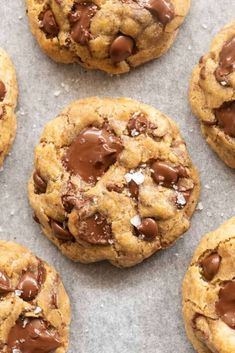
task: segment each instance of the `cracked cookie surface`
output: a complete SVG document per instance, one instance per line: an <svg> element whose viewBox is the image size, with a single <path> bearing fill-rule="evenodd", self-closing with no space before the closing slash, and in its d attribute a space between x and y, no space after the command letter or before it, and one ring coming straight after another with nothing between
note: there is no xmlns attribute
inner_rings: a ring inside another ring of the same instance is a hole
<svg viewBox="0 0 235 353"><path fill-rule="evenodd" d="M214 352L227 353L235 352L235 268L234 264L235 256L235 216L222 225L216 230L209 233L202 239L197 248L185 277L183 285L183 312L187 334L195 349L199 353L210 353Z"/></svg>
<svg viewBox="0 0 235 353"><path fill-rule="evenodd" d="M49 57L58 62L67 63L77 62L87 69L99 69L111 74L119 74L127 72L132 68L158 57L165 53L174 42L179 28L188 12L191 0L98 0L90 1L58 0L27 0L27 8L31 29L41 47Z"/></svg>
<svg viewBox="0 0 235 353"><path fill-rule="evenodd" d="M49 353L53 352L58 353L66 353L68 345L68 335L70 319L70 308L69 299L59 276L57 272L45 262L35 256L27 249L15 243L0 240L0 343L0 351L4 353Z"/></svg>
<svg viewBox="0 0 235 353"><path fill-rule="evenodd" d="M0 166L2 166L4 159L8 153L14 140L16 132L16 123L15 110L17 102L18 89L17 86L16 75L14 67L10 59L4 50L0 48Z"/></svg>
<svg viewBox="0 0 235 353"><path fill-rule="evenodd" d="M216 35L211 45L209 53L203 56L193 71L190 89L190 100L193 112L200 120L202 132L210 146L229 167L235 168L235 21L223 28L223 30Z"/></svg>
<svg viewBox="0 0 235 353"><path fill-rule="evenodd" d="M29 199L37 220L48 238L70 259L86 263L107 260L118 267L129 267L141 262L158 250L169 246L190 227L190 220L196 205L200 188L198 174L191 161L184 142L175 123L154 108L130 99L122 98L118 99L93 97L71 103L58 117L47 124L35 152L35 165L29 184Z"/></svg>

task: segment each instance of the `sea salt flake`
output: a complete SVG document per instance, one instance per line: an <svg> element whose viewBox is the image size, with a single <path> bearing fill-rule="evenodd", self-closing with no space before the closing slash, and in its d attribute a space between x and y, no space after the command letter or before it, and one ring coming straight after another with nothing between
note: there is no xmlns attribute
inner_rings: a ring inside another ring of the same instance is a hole
<svg viewBox="0 0 235 353"><path fill-rule="evenodd" d="M128 183L132 180L138 185L141 185L144 181L145 177L144 176L141 172L142 171L136 171L138 172L131 173L127 173L125 176L125 178Z"/></svg>
<svg viewBox="0 0 235 353"><path fill-rule="evenodd" d="M186 201L184 195L181 193L177 192L177 204L180 206L185 206L186 205Z"/></svg>
<svg viewBox="0 0 235 353"><path fill-rule="evenodd" d="M23 292L24 291L19 290L15 290L15 295L19 297L20 297Z"/></svg>
<svg viewBox="0 0 235 353"><path fill-rule="evenodd" d="M225 81L220 81L220 83L222 86L226 86L227 84L227 82Z"/></svg>
<svg viewBox="0 0 235 353"><path fill-rule="evenodd" d="M41 308L37 306L34 311L35 314L38 314L42 312L42 309Z"/></svg>
<svg viewBox="0 0 235 353"><path fill-rule="evenodd" d="M141 225L141 219L139 215L135 215L135 216L131 218L130 223L135 227L137 227Z"/></svg>

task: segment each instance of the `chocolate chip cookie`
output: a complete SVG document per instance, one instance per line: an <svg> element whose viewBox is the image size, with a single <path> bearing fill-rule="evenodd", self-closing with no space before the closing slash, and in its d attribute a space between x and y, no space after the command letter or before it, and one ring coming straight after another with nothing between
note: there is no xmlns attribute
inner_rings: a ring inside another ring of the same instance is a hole
<svg viewBox="0 0 235 353"><path fill-rule="evenodd" d="M5 157L7 155L14 140L16 132L16 126L15 107L16 109L18 91L15 70L13 65L10 59L3 49L0 48L0 166L2 165Z"/></svg>
<svg viewBox="0 0 235 353"><path fill-rule="evenodd" d="M127 72L132 68L158 57L165 53L173 43L176 37L178 30L189 10L190 0L109 0L101 1L97 0L91 1L53 0L27 0L28 15L32 31L42 49L55 61L65 63L77 62L87 69L99 69L112 74L119 74Z"/></svg>
<svg viewBox="0 0 235 353"><path fill-rule="evenodd" d="M0 336L0 351L4 353L63 353L67 351L68 341L68 335L70 319L70 307L69 300L58 273L46 263L32 254L29 250L15 243L0 240L0 321L1 325Z"/></svg>
<svg viewBox="0 0 235 353"><path fill-rule="evenodd" d="M200 119L202 132L210 146L229 167L235 168L235 21L225 27L215 38L212 43L209 53L202 57L193 72L190 90L190 100L194 114Z"/></svg>
<svg viewBox="0 0 235 353"><path fill-rule="evenodd" d="M198 175L191 161L178 129L173 121L150 106L128 99L97 98L93 97L72 103L54 120L47 125L36 148L34 169L29 184L29 199L35 214L35 219L41 226L44 233L69 259L86 263L107 260L118 267L128 267L139 263L158 250L169 246L189 228L191 217L197 202L199 191L199 182Z"/></svg>
<svg viewBox="0 0 235 353"><path fill-rule="evenodd" d="M217 230L210 232L202 239L197 248L185 277L183 287L183 312L187 334L195 349L199 353L210 353L214 352L227 353L231 353L235 351L235 271L235 217L222 224Z"/></svg>

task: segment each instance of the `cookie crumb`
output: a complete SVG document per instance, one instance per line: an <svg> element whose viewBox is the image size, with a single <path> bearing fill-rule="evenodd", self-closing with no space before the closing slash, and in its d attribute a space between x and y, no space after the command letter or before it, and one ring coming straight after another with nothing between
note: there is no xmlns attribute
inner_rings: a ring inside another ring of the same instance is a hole
<svg viewBox="0 0 235 353"><path fill-rule="evenodd" d="M54 94L54 96L57 97L61 94L61 91L57 90L59 91L55 91Z"/></svg>

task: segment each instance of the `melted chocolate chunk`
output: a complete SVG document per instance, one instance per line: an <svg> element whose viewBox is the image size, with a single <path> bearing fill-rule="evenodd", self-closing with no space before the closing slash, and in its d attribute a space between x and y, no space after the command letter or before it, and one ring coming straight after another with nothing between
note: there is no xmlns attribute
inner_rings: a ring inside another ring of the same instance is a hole
<svg viewBox="0 0 235 353"><path fill-rule="evenodd" d="M72 234L70 232L67 226L66 226L62 223L60 223L54 220L51 220L51 227L55 236L60 240L69 241L74 240L74 238Z"/></svg>
<svg viewBox="0 0 235 353"><path fill-rule="evenodd" d="M234 138L235 136L235 101L231 101L233 102L229 102L225 103L219 108L215 110L215 114L218 124L218 125L224 132L226 134Z"/></svg>
<svg viewBox="0 0 235 353"><path fill-rule="evenodd" d="M145 7L150 10L152 14L156 16L159 21L160 22L165 26L170 22L172 21L175 15L174 11L174 7L170 0L147 0Z"/></svg>
<svg viewBox="0 0 235 353"><path fill-rule="evenodd" d="M82 45L86 45L88 42L91 36L90 31L90 25L91 19L96 13L98 9L98 8L95 4L87 2L83 2L85 3L78 3L74 5L71 12L68 16L69 21L71 25L71 36L74 41Z"/></svg>
<svg viewBox="0 0 235 353"><path fill-rule="evenodd" d="M54 352L57 348L61 346L60 338L56 330L49 327L45 321L41 319L29 318L25 318L23 319L18 319L13 327L10 331L7 344L10 353L11 352L17 351L24 353L50 353Z"/></svg>
<svg viewBox="0 0 235 353"><path fill-rule="evenodd" d="M89 243L93 244L104 245L109 244L112 239L113 239L111 227L107 222L106 217L99 213L97 213L92 216L80 221L79 220L78 229L78 237L83 240Z"/></svg>
<svg viewBox="0 0 235 353"><path fill-rule="evenodd" d="M221 257L216 253L214 253L210 255L203 259L201 263L203 276L204 276L206 280L211 281L217 273L218 273L221 261Z"/></svg>
<svg viewBox="0 0 235 353"><path fill-rule="evenodd" d="M129 133L129 135L133 137L137 136L142 133L145 133L147 130L149 126L149 122L148 121L143 113L135 113L137 114L133 114L133 116L129 120L127 124L127 129Z"/></svg>
<svg viewBox="0 0 235 353"><path fill-rule="evenodd" d="M41 194L46 192L47 187L47 183L43 180L38 171L35 171L33 175L34 184L35 190L36 193Z"/></svg>
<svg viewBox="0 0 235 353"><path fill-rule="evenodd" d="M67 213L71 213L74 207L77 210L81 209L86 203L88 201L88 197L85 197L83 194L79 195L79 193L77 191L76 187L73 183L69 181L67 185L65 193L62 195L61 200L65 210Z"/></svg>
<svg viewBox="0 0 235 353"><path fill-rule="evenodd" d="M152 241L157 237L158 233L158 226L155 220L151 218L146 218L142 220L140 225L137 227L138 233L144 236L144 240L148 241Z"/></svg>
<svg viewBox="0 0 235 353"><path fill-rule="evenodd" d="M48 10L41 14L39 18L41 21L40 27L43 31L45 33L48 35L55 37L56 36L59 34L59 27L56 21L55 17L53 13L49 8Z"/></svg>
<svg viewBox="0 0 235 353"><path fill-rule="evenodd" d="M222 49L220 53L219 61L219 65L215 72L215 76L218 82L222 83L224 85L228 84L228 78L227 76L233 72L234 72L235 68L235 36L226 42Z"/></svg>
<svg viewBox="0 0 235 353"><path fill-rule="evenodd" d="M119 154L123 149L121 141L119 138L105 128L99 129L92 127L81 132L68 148L66 152L64 160L67 170L76 175L80 175L83 180L89 183L94 183L106 172L111 165L115 163Z"/></svg>
<svg viewBox="0 0 235 353"><path fill-rule="evenodd" d="M0 101L3 101L6 95L6 88L4 83L0 80Z"/></svg>
<svg viewBox="0 0 235 353"><path fill-rule="evenodd" d="M131 195L131 197L132 197L137 200L139 195L139 187L134 180L131 180L128 184L128 188Z"/></svg>
<svg viewBox="0 0 235 353"><path fill-rule="evenodd" d="M21 277L16 289L21 291L21 295L20 296L23 300L28 301L32 301L38 295L40 288L40 286L36 277L30 272L26 272Z"/></svg>
<svg viewBox="0 0 235 353"><path fill-rule="evenodd" d="M219 317L230 327L235 330L235 280L232 280L225 283L224 287L220 289L219 294L219 299L216 303L216 312Z"/></svg>
<svg viewBox="0 0 235 353"><path fill-rule="evenodd" d="M151 166L152 172L152 176L154 180L157 184L160 184L166 187L171 187L175 184L176 184L179 178L179 170L176 168L172 167L166 163L164 162L158 161L154 161Z"/></svg>
<svg viewBox="0 0 235 353"><path fill-rule="evenodd" d="M132 55L135 44L134 40L133 39L129 37L124 35L121 35L114 39L114 40L111 45L110 50L110 56L113 63L120 63L120 62L125 60L130 56Z"/></svg>
<svg viewBox="0 0 235 353"><path fill-rule="evenodd" d="M0 271L0 295L3 294L7 293L11 291L12 291L10 283L10 281L7 275Z"/></svg>

